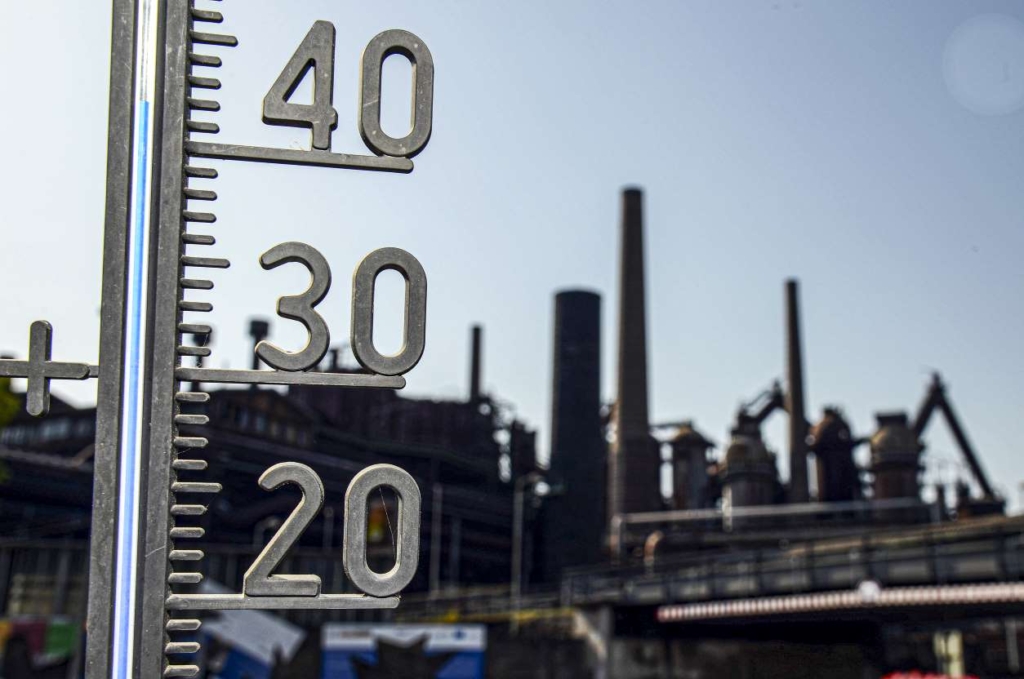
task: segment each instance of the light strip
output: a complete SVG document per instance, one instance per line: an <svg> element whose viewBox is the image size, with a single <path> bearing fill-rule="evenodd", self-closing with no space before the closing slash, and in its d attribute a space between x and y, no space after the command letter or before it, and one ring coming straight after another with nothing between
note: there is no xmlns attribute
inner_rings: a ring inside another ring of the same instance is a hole
<svg viewBox="0 0 1024 679"><path fill-rule="evenodd" d="M859 609L991 603L1024 602L1024 583L983 583L981 584L929 586L869 589L864 591L842 590L799 595L769 597L663 606L657 610L657 621L664 623L727 618L768 616L786 614Z"/></svg>
<svg viewBox="0 0 1024 679"><path fill-rule="evenodd" d="M157 79L158 35L160 0L137 0L132 152L133 177L128 232L126 294L121 426L119 441L119 486L111 675L112 679L131 679L133 671L137 600L140 486L140 461L142 453L145 373L146 369L145 353L148 337L148 293L150 286L149 250L152 220L153 120Z"/></svg>

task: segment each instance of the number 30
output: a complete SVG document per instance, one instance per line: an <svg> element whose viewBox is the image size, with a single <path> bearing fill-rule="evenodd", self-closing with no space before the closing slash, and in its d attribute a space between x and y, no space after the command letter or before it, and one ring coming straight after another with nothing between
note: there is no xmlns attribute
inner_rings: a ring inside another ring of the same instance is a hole
<svg viewBox="0 0 1024 679"><path fill-rule="evenodd" d="M389 247L375 250L364 258L354 273L351 315L351 347L356 358L363 367L379 375L399 375L410 371L422 357L425 347L427 279L422 266L414 256L398 248ZM300 263L307 268L311 276L309 287L302 294L280 297L277 307L279 316L303 323L309 336L306 346L298 352L285 351L265 340L259 342L254 350L260 359L275 369L287 371L305 371L318 364L326 353L331 338L327 324L315 308L325 297L331 285L331 271L326 259L314 247L298 242L286 242L273 247L261 256L260 261L264 269L271 269L286 263ZM396 355L382 355L374 346L373 331L375 285L378 274L388 270L398 271L406 281L406 295L403 346Z"/></svg>

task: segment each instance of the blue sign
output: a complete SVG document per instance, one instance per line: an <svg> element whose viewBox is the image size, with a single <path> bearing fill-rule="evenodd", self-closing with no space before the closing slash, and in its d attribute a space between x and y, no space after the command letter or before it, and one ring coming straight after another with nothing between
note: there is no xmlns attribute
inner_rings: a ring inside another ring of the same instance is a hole
<svg viewBox="0 0 1024 679"><path fill-rule="evenodd" d="M409 624L327 624L322 629L322 679L378 679L400 676L410 679L483 679L485 666L486 629L483 625Z"/></svg>

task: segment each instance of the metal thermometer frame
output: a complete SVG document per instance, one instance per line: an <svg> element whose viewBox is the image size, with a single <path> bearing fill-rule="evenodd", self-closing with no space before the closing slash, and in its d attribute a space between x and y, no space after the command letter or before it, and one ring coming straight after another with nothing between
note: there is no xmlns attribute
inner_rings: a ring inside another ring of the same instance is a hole
<svg viewBox="0 0 1024 679"><path fill-rule="evenodd" d="M229 267L228 259L195 255L191 248L214 245L215 237L191 229L217 221L213 213L191 207L195 202L216 200L215 192L188 186L190 178L216 178L217 171L193 163L203 158L409 173L432 131L433 61L428 49L417 36L402 30L386 31L373 38L363 53L359 130L372 155L332 153L329 136L338 119L333 107L334 26L318 20L264 101L264 122L312 127L312 145L308 151L213 143L192 136L218 132L217 124L192 119L193 111L219 111L219 103L195 94L220 88L218 79L195 74L194 67L219 67L221 59L195 51L198 45L235 46L236 38L195 28L223 21L219 12L196 8L193 0L112 0L113 13L99 365L51 361L52 327L42 319L31 324L28 360L0 359L0 376L28 378L27 410L40 417L48 412L50 380L99 378L87 627L86 676L90 679L195 675L199 667L167 659L198 651L199 643L174 636L198 630L201 621L177 613L222 608L376 608L396 606L399 592L411 578L418 554L419 490L411 476L392 465L373 465L354 478L345 506L358 519L370 490L385 484L397 490L401 525L406 528L394 570L380 575L367 568L359 529L346 534L344 556L349 577L366 595L323 594L308 576L275 576L270 572L291 544L278 533L252 566L260 572L238 595L197 595L175 591L203 577L187 569L204 555L177 542L202 537L203 527L178 524L206 512L202 497L220 490L219 484L194 479L208 464L191 454L208 444L204 436L181 436L178 426L200 427L209 421L205 415L182 411L181 404L207 401L208 393L180 390L183 381L401 388L422 353L425 334L426 277L416 258L394 247L372 252L357 269L352 296L353 351L369 374L310 373L329 338L327 326L313 308L330 285L327 261L306 244L281 244L264 255L264 268L293 261L308 265L317 293L281 298L278 313L306 325L313 350L291 353L266 344L257 355L275 370L219 370L183 367L182 357L207 355L210 327L185 316L212 310L211 304L184 298L187 291L212 289L213 282L191 276L196 269ZM406 344L399 356L383 356L372 347L373 287L377 274L392 268L407 280ZM414 89L411 133L402 139L390 138L380 127L380 76L384 58L401 53L413 63ZM290 81L311 67L318 70L314 107L289 103ZM267 471L260 483L287 482L317 485L316 473L287 461Z"/></svg>

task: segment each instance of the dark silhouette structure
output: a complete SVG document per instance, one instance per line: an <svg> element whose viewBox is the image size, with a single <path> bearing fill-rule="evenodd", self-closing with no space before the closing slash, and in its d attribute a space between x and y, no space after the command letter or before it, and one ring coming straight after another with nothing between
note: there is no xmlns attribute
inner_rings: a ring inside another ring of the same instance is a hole
<svg viewBox="0 0 1024 679"><path fill-rule="evenodd" d="M848 423L838 408L826 406L822 420L812 427L809 434L810 450L815 454L818 485L819 502L843 502L863 499L859 472L854 459L854 450L857 442Z"/></svg>
<svg viewBox="0 0 1024 679"><path fill-rule="evenodd" d="M202 575L237 590L242 574L296 499L287 489L267 494L255 484L261 471L283 460L297 460L318 470L331 501L306 532L282 572L320 573L326 591L343 591L341 500L351 476L371 463L394 463L414 475L423 495L419 571L396 615L408 620L465 619L516 622L516 628L538 625L538 638L505 640L530 656L534 640L585 628L586 642L604 644L610 676L668 676L660 669L629 674L628 667L662 653L707 653L707 676L723 676L722 654L686 635L722 636L717 643L734 655L757 651L722 621L756 622L766 645L798 649L805 638L847 638L846 616L857 617L865 637L855 647L923 657L894 625L906 625L930 645L930 615L939 613L944 624L979 615L978 635L1024 597L1023 517L1008 517L952 405L946 384L935 374L914 419L903 412L879 413L876 432L860 437L839 408L830 406L814 424L808 422L797 280L786 280L784 292L786 350L782 380L740 406L722 451L689 420L652 425L649 416L642 193L628 188L622 195L615 401L609 410L601 402L601 296L578 288L559 292L554 298L549 469L537 468L535 434L483 386L483 330L472 327L466 400L411 399L391 390L315 389L212 389L207 403L183 403L182 435L203 417L207 449L181 454L183 479L200 461L209 463L204 478L224 486L200 521L207 543ZM53 396L50 419L38 421L24 414L24 397L0 381L0 406L16 415L0 425L0 613L21 614L35 606L47 614L77 616L84 608L85 539L89 529L95 409L77 409ZM962 479L955 482L956 501L947 506L943 485L934 503L922 497L923 434L938 412L946 419L981 497ZM361 665L360 676L437 672L443 660L417 646L383 649L380 661ZM395 559L388 532L395 499L383 492L370 508L368 561L382 571ZM778 412L787 417L790 480L782 483L777 456L761 435L764 423ZM662 449L671 453L672 495L667 507L661 493ZM338 348L320 371L349 374L362 368L344 365ZM250 327L254 343L269 336L269 326L256 320ZM988 649L1017 633L1015 627L984 643ZM859 466L855 452L869 443L870 462ZM851 668L877 662L851 653ZM295 617L309 628L323 621L303 614ZM513 560L523 587L510 588ZM9 662L26 664L17 647ZM305 659L295 674L312 672ZM665 628L679 622L703 627ZM670 609L657 623L654 611Z"/></svg>
<svg viewBox="0 0 1024 679"><path fill-rule="evenodd" d="M683 422L671 442L673 474L673 508L680 510L700 509L708 505L712 492L709 486L708 461L708 451L714 447L713 443L696 430L691 422Z"/></svg>
<svg viewBox="0 0 1024 679"><path fill-rule="evenodd" d="M358 658L354 659L356 675L359 679L433 679L455 654L451 652L429 655L426 651L426 638L422 637L407 645L402 645L384 640L377 640L377 656L375 664Z"/></svg>
<svg viewBox="0 0 1024 679"><path fill-rule="evenodd" d="M735 508L774 504L777 494L777 472L775 459L768 451L762 438L760 429L754 419L742 419L732 431L732 437L724 457L723 464L719 473L722 487L723 508Z"/></svg>
<svg viewBox="0 0 1024 679"><path fill-rule="evenodd" d="M305 532L299 547L322 552L316 557L338 565L340 578L343 502L350 479L365 466L382 462L398 465L414 476L423 492L420 569L408 592L438 587L507 582L510 568L513 484L518 475L536 471L535 433L510 416L509 410L478 390L476 400L410 399L393 390L338 389L292 386L284 393L269 389L211 389L208 402L182 405L183 414L209 417L203 429L211 444L206 449L181 454L181 458L206 461L205 480L221 483L224 489L199 522L212 545L230 546L235 555L212 559L207 577L234 588L253 555L246 552L270 536L274 525L294 509L295 498L288 488L269 494L255 483L262 471L283 460L296 460L317 469L327 489L328 505ZM92 438L95 434L95 408L76 409L54 397L50 417L42 421L27 416L22 408L0 435L0 463L7 476L0 480L0 537L73 540L89 535L92 477ZM371 507L370 521L380 521L369 549L371 562L386 565L394 556L386 522L395 516L394 496L382 494L379 508ZM360 368L340 365L335 354L323 372L354 372ZM254 342L267 337L261 328L252 334ZM475 364L480 365L481 343L477 340ZM0 610L7 589L0 585ZM190 425L182 424L183 436L191 433ZM58 569L58 560L49 560L52 569ZM502 473L503 459L510 475Z"/></svg>
<svg viewBox="0 0 1024 679"><path fill-rule="evenodd" d="M474 325L471 329L471 350L470 373L469 400L472 404L480 401L482 394L482 336L483 330L480 325Z"/></svg>
<svg viewBox="0 0 1024 679"><path fill-rule="evenodd" d="M790 279L786 283L787 371L786 409L789 416L789 451L790 477L789 500L796 503L809 501L809 491L807 471L807 425L805 417L803 366L799 312L798 281Z"/></svg>
<svg viewBox="0 0 1024 679"><path fill-rule="evenodd" d="M920 455L924 447L914 433L905 412L894 412L877 414L878 430L871 438L871 470L874 477L873 486L873 497L878 500L919 497L921 489L919 477L922 470Z"/></svg>
<svg viewBox="0 0 1024 679"><path fill-rule="evenodd" d="M929 425L931 418L937 409L942 413L953 436L971 471L972 476L982 492L981 503L999 505L1000 500L990 484L979 457L972 446L951 402L946 394L946 387L939 374L934 373L925 397L919 409L913 425L914 434L919 438Z"/></svg>
<svg viewBox="0 0 1024 679"><path fill-rule="evenodd" d="M555 582L564 567L597 563L602 560L605 530L604 491L606 487L606 446L600 412L601 297L593 291L569 290L555 295L551 431L548 481L554 488L554 494L544 504L543 532L544 577Z"/></svg>
<svg viewBox="0 0 1024 679"><path fill-rule="evenodd" d="M608 512L611 519L621 514L657 510L663 506L659 485L660 455L649 430L645 287L642 192L636 188L627 188L622 195L621 234L618 315L618 371L613 423L614 430L608 465Z"/></svg>

